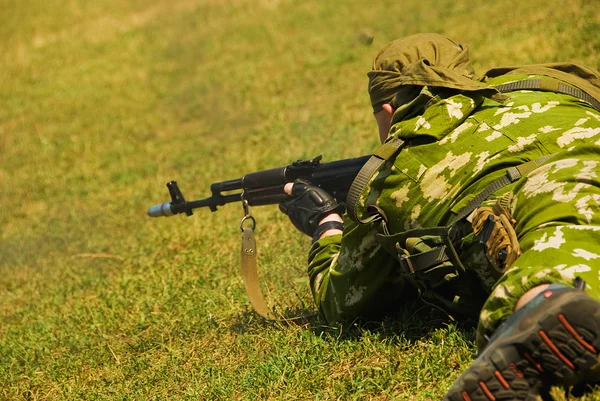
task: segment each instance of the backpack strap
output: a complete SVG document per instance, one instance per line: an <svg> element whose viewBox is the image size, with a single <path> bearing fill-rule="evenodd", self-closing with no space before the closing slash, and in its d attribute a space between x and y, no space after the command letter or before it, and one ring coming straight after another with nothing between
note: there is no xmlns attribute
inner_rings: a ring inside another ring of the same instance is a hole
<svg viewBox="0 0 600 401"><path fill-rule="evenodd" d="M528 90L547 91L569 95L585 101L591 104L596 110L600 111L600 101L582 90L573 86L564 83L558 80L551 78L545 78L541 79L529 79L502 84L494 87L499 91L503 93L521 90Z"/></svg>
<svg viewBox="0 0 600 401"><path fill-rule="evenodd" d="M444 265L448 262L452 264L458 272L464 272L465 269L455 248L452 239L457 228L456 224L464 219L476 209L492 194L503 187L519 179L547 161L553 155L547 155L540 158L508 169L504 175L491 183L464 207L453 220L450 224L445 226L414 229L391 235L387 229L386 218L383 212L376 206L367 207L373 212L367 221L375 221L377 217L381 220L376 239L390 254L396 257L399 262L402 271L406 273L416 273L426 271L434 267ZM429 242L430 247L418 249L417 244L422 241ZM432 242L431 238L439 238Z"/></svg>
<svg viewBox="0 0 600 401"><path fill-rule="evenodd" d="M401 139L396 137L390 137L390 139L380 146L373 154L363 166L352 183L347 196L347 214L352 220L360 224L367 224L381 218L379 214L374 214L364 219L358 218L357 209L360 198L368 186L372 178L375 174L382 166L386 162L398 154L405 142Z"/></svg>

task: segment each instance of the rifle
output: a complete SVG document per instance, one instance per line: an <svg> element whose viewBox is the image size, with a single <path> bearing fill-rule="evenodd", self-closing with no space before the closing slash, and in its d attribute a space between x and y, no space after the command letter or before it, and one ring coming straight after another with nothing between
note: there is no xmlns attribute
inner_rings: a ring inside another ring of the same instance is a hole
<svg viewBox="0 0 600 401"><path fill-rule="evenodd" d="M325 163L321 163L322 155L308 160L298 160L287 166L245 174L242 178L214 183L210 187L212 196L200 200L186 201L176 182L171 180L167 185L172 201L157 205L148 209L147 214L151 217L170 216L183 213L190 217L193 213L192 209L207 207L214 213L219 206L234 202L244 202L244 207L277 204L287 196L283 190L286 183L294 181L299 178L305 179L313 185L320 187L329 193L339 202L345 202L352 182L370 156L364 156ZM223 192L238 191L242 192L225 194Z"/></svg>
<svg viewBox="0 0 600 401"><path fill-rule="evenodd" d="M166 184L172 201L151 207L148 211L148 216L152 217L171 216L182 213L191 216L193 209L207 207L213 212L217 211L217 207L233 202L242 202L244 209L244 216L240 222L242 233L241 271L248 297L255 311L266 319L277 319L267 304L259 283L256 256L256 243L254 236L255 221L248 211L248 206L256 206L277 204L287 197L283 189L288 182L292 182L299 178L305 179L312 184L322 188L333 196L337 201L345 204L351 185L360 171L371 156L365 156L326 163L321 163L321 155L308 160L298 160L287 166L247 174L235 180L216 182L209 187L213 195L205 199L187 202L174 180ZM244 223L248 220L252 221L250 225Z"/></svg>
<svg viewBox="0 0 600 401"><path fill-rule="evenodd" d="M287 195L283 192L285 184L300 178L322 188L335 197L337 201L345 203L351 186L358 173L371 156L364 156L325 163L321 163L321 155L308 160L298 160L287 166L247 174L238 179L214 183L210 187L213 196L200 200L186 201L175 181L170 181L167 185L172 201L150 207L147 213L150 217L170 216L184 212L188 217L193 214L192 209L207 207L213 212L220 206L233 202L242 202L245 214L240 223L242 232L241 269L243 279L248 297L255 311L265 319L277 319L267 304L259 283L256 256L256 243L254 237L255 219L249 214L248 207L280 203ZM251 220L251 226L243 227L246 220ZM240 191L226 194L223 192Z"/></svg>

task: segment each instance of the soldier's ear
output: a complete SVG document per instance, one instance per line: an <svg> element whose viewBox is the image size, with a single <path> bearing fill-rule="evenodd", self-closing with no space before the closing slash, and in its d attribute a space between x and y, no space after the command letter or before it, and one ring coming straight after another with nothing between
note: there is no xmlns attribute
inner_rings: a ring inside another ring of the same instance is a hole
<svg viewBox="0 0 600 401"><path fill-rule="evenodd" d="M387 103L382 105L383 110L385 110L390 116L393 115L394 111L395 111L392 105Z"/></svg>
<svg viewBox="0 0 600 401"><path fill-rule="evenodd" d="M382 105L382 110L374 114L375 118L377 122L379 132L380 140L383 143L387 137L391 126L391 122L394 111L393 107L389 104Z"/></svg>

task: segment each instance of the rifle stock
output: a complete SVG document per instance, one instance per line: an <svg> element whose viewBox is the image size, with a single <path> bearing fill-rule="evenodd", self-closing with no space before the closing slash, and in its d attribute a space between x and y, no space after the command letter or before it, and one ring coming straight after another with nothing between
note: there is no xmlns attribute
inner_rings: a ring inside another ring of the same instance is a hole
<svg viewBox="0 0 600 401"><path fill-rule="evenodd" d="M214 183L210 187L212 195L205 199L190 201L185 200L175 181L168 182L167 185L172 201L150 207L147 214L151 217L171 216L177 214L184 213L189 216L193 214L192 209L207 207L214 212L220 206L233 202L247 201L248 205L255 206L277 204L285 198L284 187L286 183L294 181L299 178L305 179L314 185L321 187L333 196L340 202L345 202L350 187L354 179L362 167L366 163L370 156L364 156L325 163L321 163L321 155L312 159L296 161L287 166L245 174L242 178Z"/></svg>

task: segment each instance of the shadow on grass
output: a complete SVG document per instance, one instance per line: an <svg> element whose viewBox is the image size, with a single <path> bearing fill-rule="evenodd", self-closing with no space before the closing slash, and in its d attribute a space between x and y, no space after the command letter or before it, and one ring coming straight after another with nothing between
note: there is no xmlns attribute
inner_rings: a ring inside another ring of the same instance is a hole
<svg viewBox="0 0 600 401"><path fill-rule="evenodd" d="M275 311L280 317L276 320L268 320L262 317L250 308L238 314L234 321L230 326L230 331L237 334L241 334L255 332L270 327L279 327L283 328L291 326L306 327L311 327L319 324L322 320L315 311L305 306L291 308L287 308L283 311Z"/></svg>
<svg viewBox="0 0 600 401"><path fill-rule="evenodd" d="M455 320L445 313L437 309L419 302L414 302L406 305L394 315L389 315L377 320L370 320L358 319L348 324L329 325L319 318L314 322L311 328L316 335L326 335L340 341L351 341L358 340L363 336L377 334L380 339L390 343L405 341L411 343L429 336L433 332L439 329L443 329L453 325L462 333L466 340L473 341L475 337L474 330L476 322L470 319L464 320Z"/></svg>
<svg viewBox="0 0 600 401"><path fill-rule="evenodd" d="M305 306L289 308L282 312L279 320L267 320L255 313L252 309L248 309L238 315L235 320L230 326L231 331L237 334L257 332L269 328L278 327L285 329L291 326L301 327L312 332L316 335L334 341L356 341L366 334L370 335L377 334L379 338L391 343L402 341L414 342L427 336L436 330L446 328L453 324L459 332L461 332L467 341L474 341L476 321L469 319L455 320L442 311L417 301L406 305L394 315L385 316L380 319L372 320L359 319L345 324L328 323L312 308Z"/></svg>

